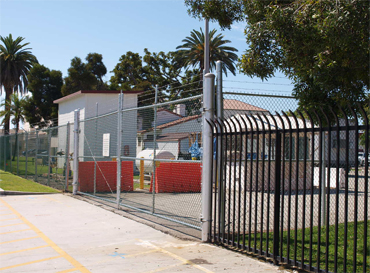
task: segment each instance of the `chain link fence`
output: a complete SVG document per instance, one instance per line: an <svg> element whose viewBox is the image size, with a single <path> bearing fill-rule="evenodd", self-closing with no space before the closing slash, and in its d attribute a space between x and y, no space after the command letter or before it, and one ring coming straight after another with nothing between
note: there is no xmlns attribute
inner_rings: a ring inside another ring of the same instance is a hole
<svg viewBox="0 0 370 273"><path fill-rule="evenodd" d="M10 135L0 137L1 146L0 161L0 168L5 171L10 172L24 178L36 181L41 184L61 190L67 190L72 180L72 171L67 165L69 155L67 154L69 142L67 133L69 125L35 131L37 130Z"/></svg>

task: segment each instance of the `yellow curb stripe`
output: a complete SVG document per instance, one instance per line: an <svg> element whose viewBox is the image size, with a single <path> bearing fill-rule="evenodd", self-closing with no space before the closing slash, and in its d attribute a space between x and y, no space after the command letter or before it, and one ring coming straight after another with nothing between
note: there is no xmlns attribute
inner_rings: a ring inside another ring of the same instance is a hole
<svg viewBox="0 0 370 273"><path fill-rule="evenodd" d="M26 249L18 250L5 253L1 253L0 256L7 255L11 254L18 253L26 251L34 250L42 248L49 247L49 245L42 245L44 246L40 246Z"/></svg>
<svg viewBox="0 0 370 273"><path fill-rule="evenodd" d="M41 238L57 252L69 262L76 268L83 273L89 273L91 272L87 269L85 267L72 257L70 256L63 250L44 234L35 226L24 217L17 211L11 207L8 203L1 199L0 200L0 201L7 207L17 216L25 223L34 231L38 234L40 238Z"/></svg>
<svg viewBox="0 0 370 273"><path fill-rule="evenodd" d="M17 242L31 239L40 238L39 236L33 236L35 237L24 238L10 241L2 242L1 241L0 245L3 244Z"/></svg>
<svg viewBox="0 0 370 273"><path fill-rule="evenodd" d="M159 250L159 251L168 255L178 260L182 261L182 262L190 265L204 272L211 273L213 273L213 271L211 271L190 261L175 254L157 246L147 241L139 240L141 239L135 239L137 240L143 243L144 243L148 244L154 248Z"/></svg>
<svg viewBox="0 0 370 273"><path fill-rule="evenodd" d="M24 225L24 223L15 223L17 224L12 224L0 226L0 228L5 227L13 226L18 225Z"/></svg>
<svg viewBox="0 0 370 273"><path fill-rule="evenodd" d="M52 257L38 260L24 263L14 265L1 268L0 267L0 271L10 269L17 267L23 266L31 264L38 263L45 261L51 260L53 259L62 258L62 256L54 256L56 257Z"/></svg>
<svg viewBox="0 0 370 273"><path fill-rule="evenodd" d="M30 228L28 229L26 229L13 231L1 233L0 234L1 235L13 233L15 233L19 232L33 230Z"/></svg>

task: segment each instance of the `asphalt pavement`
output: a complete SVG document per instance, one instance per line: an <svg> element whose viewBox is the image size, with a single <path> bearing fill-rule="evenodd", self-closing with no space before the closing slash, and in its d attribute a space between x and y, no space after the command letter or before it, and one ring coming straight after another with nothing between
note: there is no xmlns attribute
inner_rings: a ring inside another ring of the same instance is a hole
<svg viewBox="0 0 370 273"><path fill-rule="evenodd" d="M137 222L95 205L63 194L48 194L44 195L4 195L0 197L0 272L61 272L65 273L72 272L194 272L286 272L278 267L238 253L196 240L183 240L162 232L142 223Z"/></svg>

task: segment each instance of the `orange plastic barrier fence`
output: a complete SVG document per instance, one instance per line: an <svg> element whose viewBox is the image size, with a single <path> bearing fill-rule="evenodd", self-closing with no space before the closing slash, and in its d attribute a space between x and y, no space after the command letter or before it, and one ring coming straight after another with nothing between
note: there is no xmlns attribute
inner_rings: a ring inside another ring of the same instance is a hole
<svg viewBox="0 0 370 273"><path fill-rule="evenodd" d="M156 175L155 173L156 180L155 193L176 193L195 192L193 193L201 192L201 176L202 170L201 163L173 163L161 162L159 166L156 169ZM153 180L153 175L151 181L150 192L152 192Z"/></svg>
<svg viewBox="0 0 370 273"><path fill-rule="evenodd" d="M117 188L117 162L107 161L98 161L96 169L96 192L115 192ZM84 192L94 192L94 166L95 162L79 162L79 191ZM121 191L133 191L133 161L121 161Z"/></svg>

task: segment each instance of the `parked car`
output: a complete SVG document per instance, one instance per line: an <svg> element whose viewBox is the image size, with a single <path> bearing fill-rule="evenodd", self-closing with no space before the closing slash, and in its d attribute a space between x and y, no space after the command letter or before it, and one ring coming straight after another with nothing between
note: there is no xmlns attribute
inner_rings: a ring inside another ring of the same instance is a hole
<svg viewBox="0 0 370 273"><path fill-rule="evenodd" d="M363 155L359 160L359 164L360 166L364 166L365 164L365 155ZM370 154L367 155L368 159L369 164L370 162Z"/></svg>
<svg viewBox="0 0 370 273"><path fill-rule="evenodd" d="M27 153L27 156L31 156L32 157L36 155L36 149L29 149L31 150L26 151L28 152L24 151L22 153L25 157ZM47 155L47 150L37 150L39 156L40 155Z"/></svg>
<svg viewBox="0 0 370 273"><path fill-rule="evenodd" d="M364 152L358 152L358 161L359 165L360 165L362 157L364 156Z"/></svg>

